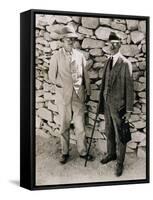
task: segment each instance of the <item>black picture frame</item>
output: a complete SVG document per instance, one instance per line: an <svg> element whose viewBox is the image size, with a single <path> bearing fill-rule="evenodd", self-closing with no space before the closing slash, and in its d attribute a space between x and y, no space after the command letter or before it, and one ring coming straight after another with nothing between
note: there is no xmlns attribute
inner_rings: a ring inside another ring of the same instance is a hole
<svg viewBox="0 0 153 200"><path fill-rule="evenodd" d="M149 22L150 18L147 16L140 16L122 15L112 14L90 13L74 12L66 11L62 11L42 10L33 9L24 12L20 14L20 186L32 190L65 188L82 187L100 186L117 185L130 184L149 183L149 179L150 175L149 171L149 146L150 142L149 129L149 70L149 33ZM47 185L37 186L35 182L36 177L35 166L35 150L36 146L35 141L35 94L35 18L36 14L44 14L73 16L92 17L114 18L121 19L130 19L145 20L146 22L146 78L146 114L147 112L146 119L146 179L133 180L98 182L69 184L53 185Z"/></svg>

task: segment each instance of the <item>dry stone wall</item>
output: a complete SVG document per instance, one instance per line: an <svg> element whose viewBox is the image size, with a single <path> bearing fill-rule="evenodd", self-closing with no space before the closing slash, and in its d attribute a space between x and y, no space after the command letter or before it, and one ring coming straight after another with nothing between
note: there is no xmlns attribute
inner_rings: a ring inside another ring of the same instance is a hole
<svg viewBox="0 0 153 200"><path fill-rule="evenodd" d="M35 53L36 61L36 85L36 133L47 137L47 134L52 134L55 136L59 136L60 125L57 105L55 103L55 92L48 78L48 72L50 60L52 56L62 45L59 35L55 33L55 30L60 29L65 25L69 24L74 27L78 35L78 37L74 44L74 47L79 49L84 55L87 61L88 69L92 91L90 99L87 103L87 112L85 113L86 121L86 131L87 137L90 137L91 132L94 122L99 95L99 91L101 83L101 79L103 72L104 63L109 55L108 41L109 35L111 31L116 32L121 37L122 41L121 52L125 56L131 61L133 68L134 92L134 112L132 113L131 120L135 126L135 128L131 129L132 133L132 141L128 143L127 152L136 152L138 156L145 156L146 136L146 22L139 20L108 18L99 18L87 17L71 16L49 15L36 15L36 37L35 41L36 49ZM98 118L94 135L94 138L104 143L106 139L104 132L104 116L100 114ZM76 143L75 135L73 129L71 129L71 142Z"/></svg>

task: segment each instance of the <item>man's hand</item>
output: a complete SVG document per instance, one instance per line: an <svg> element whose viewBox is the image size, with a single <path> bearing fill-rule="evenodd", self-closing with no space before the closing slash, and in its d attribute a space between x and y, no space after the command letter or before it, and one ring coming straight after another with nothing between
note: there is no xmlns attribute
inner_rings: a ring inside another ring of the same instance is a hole
<svg viewBox="0 0 153 200"><path fill-rule="evenodd" d="M131 116L131 112L129 111L130 112L126 112L126 114L121 118L125 119L125 122L128 122Z"/></svg>

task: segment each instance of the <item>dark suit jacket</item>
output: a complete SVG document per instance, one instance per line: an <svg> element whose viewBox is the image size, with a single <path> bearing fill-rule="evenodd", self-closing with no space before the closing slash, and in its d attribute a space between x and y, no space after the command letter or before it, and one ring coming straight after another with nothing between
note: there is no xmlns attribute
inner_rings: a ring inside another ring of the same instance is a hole
<svg viewBox="0 0 153 200"><path fill-rule="evenodd" d="M113 67L110 74L110 87L108 99L109 100L108 102L111 109L112 110L114 109L119 111L124 108L126 112L127 111L133 111L133 102L134 98L133 83L132 75L130 74L129 65L127 61L126 63L124 58L124 60L120 57L119 57L116 63ZM99 113L105 114L104 113L104 104L105 102L103 94L104 93L105 85L105 81L106 71L110 64L110 59L108 59L108 60L105 64L104 69L100 94L100 100Z"/></svg>

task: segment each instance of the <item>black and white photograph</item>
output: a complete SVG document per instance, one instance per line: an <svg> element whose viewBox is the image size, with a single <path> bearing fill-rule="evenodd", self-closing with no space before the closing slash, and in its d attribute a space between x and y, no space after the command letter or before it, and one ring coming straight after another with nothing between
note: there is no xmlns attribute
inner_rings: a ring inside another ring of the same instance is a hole
<svg viewBox="0 0 153 200"><path fill-rule="evenodd" d="M33 52L34 62L33 66L34 86L34 130L33 136L34 160L34 177L35 187L62 187L66 186L70 187L100 185L104 185L148 182L149 177L149 101L148 97L149 93L148 83L149 79L149 21L148 17L138 16L111 15L86 13L80 13L45 11L38 10L34 12L34 25L33 29L34 33L34 54Z"/></svg>

